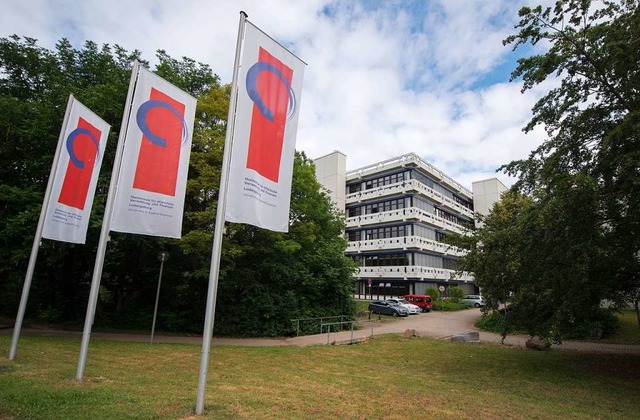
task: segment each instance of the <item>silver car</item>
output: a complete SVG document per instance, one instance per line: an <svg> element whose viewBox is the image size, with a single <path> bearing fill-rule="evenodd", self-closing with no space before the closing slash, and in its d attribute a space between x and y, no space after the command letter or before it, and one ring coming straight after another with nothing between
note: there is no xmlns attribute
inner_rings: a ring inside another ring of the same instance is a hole
<svg viewBox="0 0 640 420"><path fill-rule="evenodd" d="M408 310L402 306L392 302L386 301L373 301L368 304L368 309L371 313L396 316L400 316L404 317L409 315Z"/></svg>
<svg viewBox="0 0 640 420"><path fill-rule="evenodd" d="M391 298L386 300L387 302L391 302L399 305L407 309L408 313L411 314L417 314L421 312L421 308L416 305L410 303L404 299L399 299Z"/></svg>
<svg viewBox="0 0 640 420"><path fill-rule="evenodd" d="M484 306L485 306L486 303L481 295L465 295L461 301L461 302L465 302L470 303L474 305L474 307L478 308Z"/></svg>

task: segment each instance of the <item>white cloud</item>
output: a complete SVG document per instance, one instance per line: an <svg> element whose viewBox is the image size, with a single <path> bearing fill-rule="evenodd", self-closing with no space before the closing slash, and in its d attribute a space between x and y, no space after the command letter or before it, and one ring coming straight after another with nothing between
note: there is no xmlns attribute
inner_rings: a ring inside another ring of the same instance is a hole
<svg viewBox="0 0 640 420"><path fill-rule="evenodd" d="M530 110L540 93L538 88L521 95L519 83L507 83L508 74L494 73L500 66L514 60L509 47L503 47L501 41L514 31L518 5L508 0L457 0L354 2L315 0L296 2L281 0L249 1L173 1L31 0L7 0L0 18L1 37L15 33L38 38L44 47L53 48L57 40L66 36L78 49L85 40L120 45L129 50L141 49L144 58L153 62L155 51L162 48L175 58L186 56L207 64L227 83L231 78L240 9L247 12L250 20L307 62L298 135L298 148L313 158L338 149L347 154L348 169L352 169L412 151L419 154L469 188L473 180L495 176L495 169L513 159L525 158L542 141L543 133L523 134L521 129L530 118ZM505 184L514 181L498 174Z"/></svg>

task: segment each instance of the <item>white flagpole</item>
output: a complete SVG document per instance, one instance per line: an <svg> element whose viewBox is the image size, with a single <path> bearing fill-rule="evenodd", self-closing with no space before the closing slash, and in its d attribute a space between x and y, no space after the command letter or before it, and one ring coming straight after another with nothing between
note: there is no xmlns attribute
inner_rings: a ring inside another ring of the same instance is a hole
<svg viewBox="0 0 640 420"><path fill-rule="evenodd" d="M36 262L42 235L45 217L49 203L56 173L61 150L64 142L64 136L68 122L70 110L74 99L70 93L68 100L67 106L54 157L47 185L33 244L24 283L17 316L15 322L12 341L9 354L9 360L14 360L17 350L18 342L23 320Z"/></svg>
<svg viewBox="0 0 640 420"><path fill-rule="evenodd" d="M240 63L241 45L244 34L244 28L247 14L241 10L233 74L226 133L218 201L214 233L206 309L201 358L196 407L196 414L201 415L204 410L204 404L210 349L213 331L219 274L220 260L228 183L228 176L231 158L232 143L236 109L238 72Z"/></svg>
<svg viewBox="0 0 640 420"><path fill-rule="evenodd" d="M82 381L85 367L91 330L94 319L106 249L117 184L119 176L124 146L124 141L131 112L131 106L134 87L138 76L139 66L139 62L136 60L133 65L132 72L121 125L108 194L100 237L98 245L85 321L80 354L76 376L77 380Z"/></svg>

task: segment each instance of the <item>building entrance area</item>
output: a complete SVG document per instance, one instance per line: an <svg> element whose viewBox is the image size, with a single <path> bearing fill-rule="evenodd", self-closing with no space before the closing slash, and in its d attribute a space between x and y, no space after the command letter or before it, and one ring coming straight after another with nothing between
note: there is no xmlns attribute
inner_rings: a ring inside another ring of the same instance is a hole
<svg viewBox="0 0 640 420"><path fill-rule="evenodd" d="M354 293L356 297L360 299L377 300L382 300L387 298L407 295L412 293L412 289L413 284L405 281L399 283L397 280L373 279L372 278L369 286L369 279L360 279L354 283Z"/></svg>

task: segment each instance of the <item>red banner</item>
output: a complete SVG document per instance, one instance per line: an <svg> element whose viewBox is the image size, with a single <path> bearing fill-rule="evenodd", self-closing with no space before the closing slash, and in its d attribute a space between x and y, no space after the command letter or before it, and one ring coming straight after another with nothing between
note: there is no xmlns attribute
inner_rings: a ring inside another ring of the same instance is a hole
<svg viewBox="0 0 640 420"><path fill-rule="evenodd" d="M183 138L183 122L185 110L185 105L152 87L148 104L150 105L141 117L146 125L147 132L141 127L144 134L140 146L139 155L134 177L133 188L158 193L175 197L181 146ZM175 114L176 110L180 114L180 118Z"/></svg>
<svg viewBox="0 0 640 420"><path fill-rule="evenodd" d="M254 103L252 117L247 159L247 168L254 170L268 179L278 183L280 164L282 155L283 141L289 103L289 93L293 71L261 47L259 50L258 63L266 63L255 75L249 83L255 83L255 90L260 101L260 106Z"/></svg>
<svg viewBox="0 0 640 420"><path fill-rule="evenodd" d="M82 210L84 209L94 168L99 150L98 142L101 137L101 131L80 117L77 124L78 130L73 131L66 140L70 158L66 170L63 183L58 200L59 203Z"/></svg>

